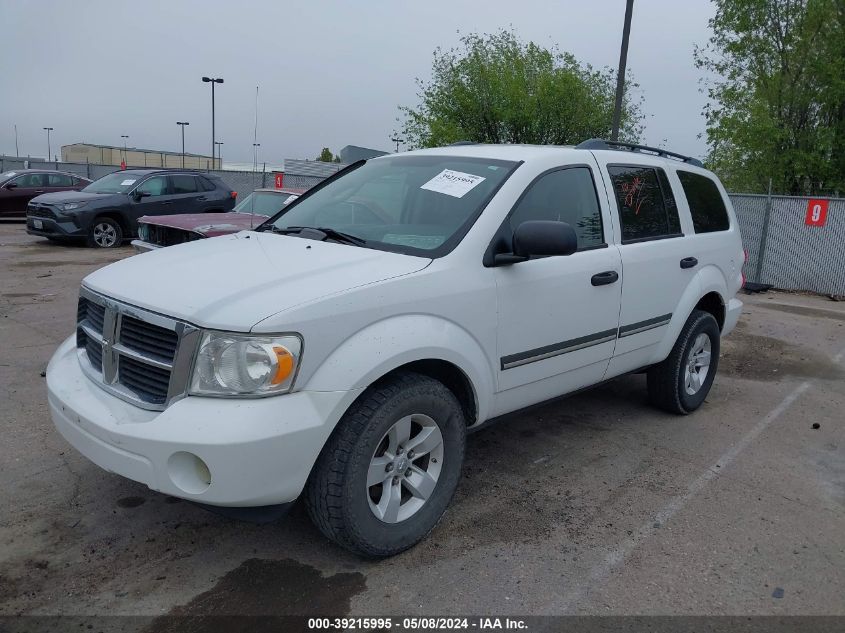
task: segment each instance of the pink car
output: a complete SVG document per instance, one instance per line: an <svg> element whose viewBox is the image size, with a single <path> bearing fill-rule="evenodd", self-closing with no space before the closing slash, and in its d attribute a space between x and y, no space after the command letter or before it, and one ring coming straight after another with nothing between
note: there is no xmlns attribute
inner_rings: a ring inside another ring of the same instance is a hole
<svg viewBox="0 0 845 633"><path fill-rule="evenodd" d="M138 253L159 248L255 228L282 209L286 205L302 194L304 189L257 189L234 207L231 212L217 213L184 214L140 217L138 221L138 230L139 238L131 243Z"/></svg>

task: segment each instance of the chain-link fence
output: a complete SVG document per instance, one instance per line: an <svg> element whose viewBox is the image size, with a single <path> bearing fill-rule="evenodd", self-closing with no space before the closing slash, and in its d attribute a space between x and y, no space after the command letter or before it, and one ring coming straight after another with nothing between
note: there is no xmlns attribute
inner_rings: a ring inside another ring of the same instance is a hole
<svg viewBox="0 0 845 633"><path fill-rule="evenodd" d="M827 198L826 220L822 226L810 226L805 223L810 200L816 198L738 194L730 194L739 223L744 245L750 257L745 267L746 278L753 282L772 285L777 288L795 290L808 290L826 294L845 295L845 198Z"/></svg>
<svg viewBox="0 0 845 633"><path fill-rule="evenodd" d="M267 172L262 166L260 171L254 172L246 171L213 170L206 172L219 176L223 182L236 191L241 199L256 189L274 186L274 176L272 172ZM50 169L72 173L93 180L97 179L121 169L117 166L88 163L48 162L29 162L29 168L42 169ZM0 173L27 168L27 161L0 157ZM306 176L307 184L289 185L286 181L284 186L295 186L306 189L316 183L312 177Z"/></svg>

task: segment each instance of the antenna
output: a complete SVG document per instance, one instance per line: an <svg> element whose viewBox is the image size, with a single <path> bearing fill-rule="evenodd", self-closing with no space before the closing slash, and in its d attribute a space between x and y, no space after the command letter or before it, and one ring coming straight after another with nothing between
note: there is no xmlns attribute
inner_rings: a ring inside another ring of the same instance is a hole
<svg viewBox="0 0 845 633"><path fill-rule="evenodd" d="M258 109L258 105L259 85L256 86L255 101L254 137L253 144L253 151L254 155L253 166L253 189L255 190L256 175L257 169L257 153L259 144L257 142ZM250 211L250 231L253 227L254 217L255 191L251 194Z"/></svg>

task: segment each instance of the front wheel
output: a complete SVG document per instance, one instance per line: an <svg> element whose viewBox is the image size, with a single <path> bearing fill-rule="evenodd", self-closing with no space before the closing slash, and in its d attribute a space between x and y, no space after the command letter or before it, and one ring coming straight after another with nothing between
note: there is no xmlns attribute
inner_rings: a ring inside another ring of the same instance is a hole
<svg viewBox="0 0 845 633"><path fill-rule="evenodd" d="M123 236L123 232L119 223L112 218L104 217L98 217L93 221L89 232L88 241L89 246L100 248L114 248L122 245Z"/></svg>
<svg viewBox="0 0 845 633"><path fill-rule="evenodd" d="M440 520L453 495L460 477L465 445L466 424L462 409L454 394L440 382L416 373L403 371L370 388L343 417L318 458L306 487L305 500L311 519L325 536L349 550L364 556L381 557L397 554L422 540Z"/></svg>
<svg viewBox="0 0 845 633"><path fill-rule="evenodd" d="M708 394L713 382L718 365L720 345L720 332L718 324L712 314L699 310L694 310L683 327L669 356L662 362L649 369L647 377L648 395L652 404L667 411L680 414L687 414L699 408Z"/></svg>

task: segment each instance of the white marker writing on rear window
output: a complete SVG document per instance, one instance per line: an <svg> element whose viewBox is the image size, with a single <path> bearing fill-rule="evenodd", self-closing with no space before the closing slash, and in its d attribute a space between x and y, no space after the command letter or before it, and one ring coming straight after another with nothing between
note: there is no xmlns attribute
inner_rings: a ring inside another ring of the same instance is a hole
<svg viewBox="0 0 845 633"><path fill-rule="evenodd" d="M420 187L420 188L460 198L479 184L486 178L462 172L446 169Z"/></svg>

